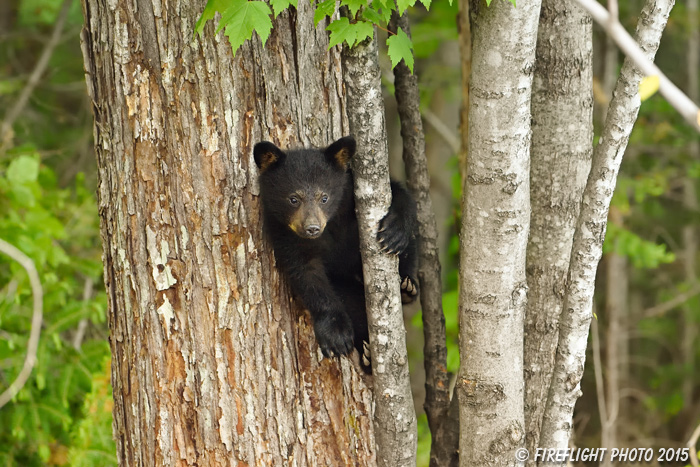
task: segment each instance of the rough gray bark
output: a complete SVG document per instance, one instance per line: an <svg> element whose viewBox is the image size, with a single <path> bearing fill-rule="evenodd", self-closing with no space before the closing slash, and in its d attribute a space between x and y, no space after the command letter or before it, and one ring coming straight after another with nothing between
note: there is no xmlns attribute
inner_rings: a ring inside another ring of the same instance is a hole
<svg viewBox="0 0 700 467"><path fill-rule="evenodd" d="M460 111L460 123L459 127L461 148L459 155L459 169L463 190L467 179L467 164L469 145L469 94L471 70L472 58L472 43L470 19L470 0L459 0L458 26L459 36L459 42L461 61L461 93L462 101Z"/></svg>
<svg viewBox="0 0 700 467"><path fill-rule="evenodd" d="M488 8L483 1L473 0L470 4L472 41L472 68L469 95L469 153L462 209L460 268L460 343L461 365L456 388L460 405L460 466L517 465L515 450L524 446L525 432L523 409L523 329L527 290L525 270L527 237L529 230L530 101L540 1L519 3L517 8L505 1L493 2Z"/></svg>
<svg viewBox="0 0 700 467"><path fill-rule="evenodd" d="M580 381L583 373L592 306L596 269L601 256L609 209L622 157L641 103L637 89L642 76L627 58L624 64L610 105L601 137L594 151L592 166L584 192L580 215L577 224L567 282L567 289L560 321L560 330L555 364L541 431L539 446L545 448L567 449L571 433L574 404L580 395ZM649 59L653 59L674 0L648 0L642 11L636 33L636 39Z"/></svg>
<svg viewBox="0 0 700 467"><path fill-rule="evenodd" d="M424 359L426 396L424 405L431 433L431 443L430 466L458 465L458 419L449 418L450 394L446 359L447 357L445 320L442 305L442 292L441 269L438 252L438 233L433 206L430 196L430 177L427 164L424 133L420 110L420 97L417 77L402 60L394 69L395 96L401 123L401 131L407 186L416 200L419 229L417 238L419 262L418 274L424 337ZM400 16L395 11L388 29L395 34L399 27L410 37L410 27L407 12Z"/></svg>
<svg viewBox="0 0 700 467"><path fill-rule="evenodd" d="M569 0L543 0L540 14L532 99L532 134L530 180L531 209L529 237L527 251L527 282L529 287L525 323L524 364L525 388L525 415L528 452L534 453L538 445L540 428L553 368L558 336L559 322L563 301L572 243L582 195L590 165L593 138L592 51L592 19L582 9ZM528 465L535 465L535 455L528 460Z"/></svg>
<svg viewBox="0 0 700 467"><path fill-rule="evenodd" d="M347 359L321 359L308 315L294 305L277 271L271 249L263 239L253 145L264 138L286 147L304 144L323 145L347 133L339 51L327 51L328 39L323 23L314 29L310 5L300 2L298 11L281 13L264 50L257 36L245 44L232 60L230 43L208 23L202 37L192 37L195 23L206 2L171 1L166 4L144 0L113 2L83 0L85 26L82 35L88 90L93 102L99 178L98 192L111 337L115 435L119 465L375 465L371 393Z"/></svg>
<svg viewBox="0 0 700 467"><path fill-rule="evenodd" d="M379 222L386 214L391 203L391 192L389 183L388 152L384 108L382 96L376 37L364 41L351 49L343 48L344 81L347 89L347 110L351 133L356 137L358 150L353 162L356 204L367 306L373 376L373 387L376 401L374 427L377 446L377 465L389 467L410 466L416 464L417 424L410 384L404 322L399 288L398 257L383 254L376 239Z"/></svg>

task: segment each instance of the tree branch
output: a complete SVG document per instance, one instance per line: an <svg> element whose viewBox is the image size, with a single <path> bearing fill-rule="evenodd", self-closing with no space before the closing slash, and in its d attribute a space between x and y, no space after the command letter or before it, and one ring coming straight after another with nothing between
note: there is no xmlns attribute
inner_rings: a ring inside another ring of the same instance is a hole
<svg viewBox="0 0 700 467"><path fill-rule="evenodd" d="M10 131L15 121L25 107L33 91L47 67L54 50L58 44L73 0L64 0L56 20L52 34L34 68L34 69L14 106L7 113L4 120L0 126L0 148L4 149L10 144L11 136Z"/></svg>
<svg viewBox="0 0 700 467"><path fill-rule="evenodd" d="M574 0L591 15L594 20L604 28L627 57L632 60L645 76L659 76L659 91L667 100L683 117L686 121L698 131L700 131L700 108L666 77L648 56L649 50L643 50L618 21L616 16L611 15L605 8L594 0Z"/></svg>
<svg viewBox="0 0 700 467"><path fill-rule="evenodd" d="M693 467L699 467L700 465L697 454L696 447L697 442L700 437L700 423L695 429L688 442L687 443L690 452L690 456L691 463Z"/></svg>
<svg viewBox="0 0 700 467"><path fill-rule="evenodd" d="M75 350L80 351L81 345L87 328L88 322L87 318L83 318L79 323L78 327L73 337L72 344ZM87 278L84 284L83 295L82 299L84 308L86 306L88 301L92 295L93 287L94 283L91 278Z"/></svg>
<svg viewBox="0 0 700 467"><path fill-rule="evenodd" d="M688 290L667 301L646 309L642 313L642 318L651 318L660 316L685 302L696 295L700 294L700 283L696 283L695 286Z"/></svg>
<svg viewBox="0 0 700 467"><path fill-rule="evenodd" d="M16 378L4 392L0 396L0 408L9 402L26 383L36 362L36 358L43 316L43 293L41 283L35 266L31 259L18 249L0 238L0 252L4 253L17 262L25 269L29 278L33 296L33 311L30 335L27 347L27 353L22 369Z"/></svg>
<svg viewBox="0 0 700 467"><path fill-rule="evenodd" d="M459 425L458 412L454 411L456 418L451 420L448 416L450 403L449 376L446 363L447 357L445 320L442 304L441 268L438 251L438 232L432 202L429 195L430 181L425 150L424 132L420 109L420 97L416 75L412 73L402 60L394 69L395 83L395 94L401 125L401 133L403 144L403 159L405 163L408 187L416 200L419 229L417 238L419 262L418 272L424 336L424 364L426 375L426 396L424 405L431 433L431 443L430 466L458 465L458 437L449 437L455 430L440 429L443 424ZM407 12L400 16L395 10L388 28L394 35L401 28L410 38L410 27Z"/></svg>
<svg viewBox="0 0 700 467"><path fill-rule="evenodd" d="M351 49L344 47L342 52L344 72L343 76L347 91L347 111L350 130L357 140L358 153L353 159L353 169L356 205L366 298L376 407L374 421L375 437L377 445L377 465L384 467L416 466L417 426L410 384L404 325L399 288L398 257L383 254L376 239L378 224L388 211L391 199L389 180L387 140L384 109L380 84L381 73L378 62L378 51L376 37L356 45Z"/></svg>

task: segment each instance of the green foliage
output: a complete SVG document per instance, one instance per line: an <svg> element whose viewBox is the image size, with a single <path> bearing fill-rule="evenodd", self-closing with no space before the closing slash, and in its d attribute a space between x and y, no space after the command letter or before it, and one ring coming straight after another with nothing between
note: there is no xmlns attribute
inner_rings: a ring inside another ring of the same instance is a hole
<svg viewBox="0 0 700 467"><path fill-rule="evenodd" d="M507 0L514 6L512 7L516 7L516 0ZM487 6L490 6L493 0L486 0L486 2Z"/></svg>
<svg viewBox="0 0 700 467"><path fill-rule="evenodd" d="M327 17L332 16L335 11L335 7L336 3L335 0L326 0L317 4L314 14L314 25L318 27L318 23Z"/></svg>
<svg viewBox="0 0 700 467"><path fill-rule="evenodd" d="M645 240L636 234L613 223L609 223L606 234L603 250L604 253L614 252L619 255L627 257L636 268L656 268L661 264L674 262L676 258L674 254L666 250L666 245L660 244Z"/></svg>
<svg viewBox="0 0 700 467"><path fill-rule="evenodd" d="M81 408L83 397L93 390L93 378L103 373L103 362L109 355L105 326L106 296L102 290L83 300L85 281L101 284L101 268L97 209L93 194L84 186L84 176L79 176L71 188L59 188L54 171L42 164L38 154L30 145L10 150L0 162L0 237L19 248L32 259L39 273L43 288L44 318L37 356L37 363L26 385L0 413L0 464L26 466L60 462L71 445L70 431L75 422L80 422L84 414ZM21 267L2 254L0 258L0 371L0 391L5 390L18 374L24 362L32 312L32 295L27 276ZM82 319L92 324L89 335L82 343L80 351L74 350L71 340L78 324ZM111 433L111 416L100 425L102 430ZM104 445L104 452L114 456L114 444Z"/></svg>
<svg viewBox="0 0 700 467"><path fill-rule="evenodd" d="M361 21L350 23L347 17L342 17L337 20L330 23L326 29L331 32L329 47L331 47L346 42L351 48L357 43L362 41L373 35L373 28L371 24L367 22Z"/></svg>
<svg viewBox="0 0 700 467"><path fill-rule="evenodd" d="M271 18L272 12L266 3L260 0L209 0L195 26L195 33L201 35L207 21L214 19L216 12L222 14L216 32L224 29L232 48L234 56L242 44L252 37L253 32L257 32L264 44L269 36L272 26ZM349 11L350 17L343 16L331 21L326 29L330 34L329 47L334 47L345 42L350 48L367 39L374 36L374 26L386 30L392 11L397 10L400 15L408 8L415 5L417 0L375 1L369 7L367 0L341 0L340 5ZM388 54L394 67L403 59L413 73L413 44L410 37L404 31L400 30L395 34L390 33L387 39ZM333 16L336 8L336 0L315 1L313 18L316 26L327 17ZM275 17L291 6L296 7L296 0L270 0ZM421 0L422 4L429 10L432 0Z"/></svg>
<svg viewBox="0 0 700 467"><path fill-rule="evenodd" d="M413 71L414 61L411 41L407 34L399 27L396 34L391 36L387 39L388 53L392 63L392 67L396 67L401 60L403 59L412 73Z"/></svg>
<svg viewBox="0 0 700 467"><path fill-rule="evenodd" d="M252 37L253 30L257 32L264 45L272 30L272 24L270 16L272 13L267 3L257 0L250 1L246 0L209 0L202 14L195 27L195 32L201 35L205 22L214 18L216 11L220 12L222 16L217 29L217 33L223 29L231 44L234 56L236 52L244 42ZM275 17L293 2L285 0L278 0L272 4L277 7Z"/></svg>
<svg viewBox="0 0 700 467"><path fill-rule="evenodd" d="M416 58L427 58L433 55L437 50L439 46L447 41L456 41L458 37L457 24L456 19L458 12L458 4L441 1L435 3L429 13L418 8L414 9L415 17L411 24L411 30L412 40ZM439 75L445 75L444 70L438 70ZM458 81L457 77L453 77L452 82ZM439 87L444 87L444 84Z"/></svg>

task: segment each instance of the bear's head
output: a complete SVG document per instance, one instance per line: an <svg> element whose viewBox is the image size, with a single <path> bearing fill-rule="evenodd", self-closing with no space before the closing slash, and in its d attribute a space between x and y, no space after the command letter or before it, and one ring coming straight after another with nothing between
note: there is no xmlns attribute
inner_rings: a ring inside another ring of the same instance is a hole
<svg viewBox="0 0 700 467"><path fill-rule="evenodd" d="M339 210L348 205L348 199L352 197L352 178L350 172L350 161L355 152L356 144L353 136L347 136L336 141L324 149L306 149L283 151L272 143L264 141L256 144L254 148L254 159L260 171L260 182L261 196L266 217L271 218L288 227L299 237L313 239L321 236L327 224Z"/></svg>

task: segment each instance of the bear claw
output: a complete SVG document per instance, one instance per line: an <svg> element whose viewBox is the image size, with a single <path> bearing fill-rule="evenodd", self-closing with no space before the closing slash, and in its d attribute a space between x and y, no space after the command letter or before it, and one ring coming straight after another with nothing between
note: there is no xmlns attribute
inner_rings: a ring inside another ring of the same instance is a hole
<svg viewBox="0 0 700 467"><path fill-rule="evenodd" d="M390 212L381 220L377 234L377 239L380 244L382 252L390 254L400 254L405 251L409 244L409 237L404 230L399 218L394 212Z"/></svg>
<svg viewBox="0 0 700 467"><path fill-rule="evenodd" d="M401 285L401 289L402 303L406 304L414 301L418 293L418 288L416 282L409 276L407 276L402 279Z"/></svg>
<svg viewBox="0 0 700 467"><path fill-rule="evenodd" d="M370 367L371 367L371 361L370 357L371 355L368 342L367 341L363 341L363 346L362 361L365 366Z"/></svg>

